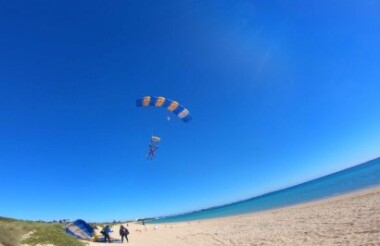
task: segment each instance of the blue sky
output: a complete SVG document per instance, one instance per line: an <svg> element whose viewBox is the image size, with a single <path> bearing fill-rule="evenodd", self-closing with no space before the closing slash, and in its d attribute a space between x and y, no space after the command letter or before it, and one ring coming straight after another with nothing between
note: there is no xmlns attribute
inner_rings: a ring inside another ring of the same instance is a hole
<svg viewBox="0 0 380 246"><path fill-rule="evenodd" d="M173 214L223 204L261 194L328 174L379 156L380 152L380 5L378 1L240 1L211 0L207 1L8 1L3 3L0 12L0 216L28 219L84 219L92 221L120 220ZM177 100L190 110L194 120L186 124L161 108L135 108L135 100L145 95L164 96ZM145 155L151 134L160 136L162 140L155 161L146 160Z"/></svg>

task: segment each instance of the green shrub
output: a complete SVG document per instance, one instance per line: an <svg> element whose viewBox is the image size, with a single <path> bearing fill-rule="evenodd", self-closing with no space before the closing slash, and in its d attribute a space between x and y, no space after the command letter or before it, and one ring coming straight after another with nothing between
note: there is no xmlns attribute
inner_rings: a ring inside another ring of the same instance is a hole
<svg viewBox="0 0 380 246"><path fill-rule="evenodd" d="M0 244L7 246L18 246L22 243L25 243L31 246L34 246L38 244L52 244L56 246L83 246L86 245L79 241L75 238L69 235L64 232L64 226L60 224L35 222L19 221L8 219L0 218ZM22 236L30 232L34 232L27 238L22 241Z"/></svg>

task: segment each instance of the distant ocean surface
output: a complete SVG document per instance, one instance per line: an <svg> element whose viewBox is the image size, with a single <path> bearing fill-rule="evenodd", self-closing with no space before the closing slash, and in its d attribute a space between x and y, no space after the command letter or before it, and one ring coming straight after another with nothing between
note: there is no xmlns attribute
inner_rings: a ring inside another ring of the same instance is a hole
<svg viewBox="0 0 380 246"><path fill-rule="evenodd" d="M230 204L206 209L183 214L155 219L146 223L166 223L186 221L207 219L235 215L273 209L306 202L334 196L365 188L380 186L380 158L368 162L307 182L298 185L245 200Z"/></svg>

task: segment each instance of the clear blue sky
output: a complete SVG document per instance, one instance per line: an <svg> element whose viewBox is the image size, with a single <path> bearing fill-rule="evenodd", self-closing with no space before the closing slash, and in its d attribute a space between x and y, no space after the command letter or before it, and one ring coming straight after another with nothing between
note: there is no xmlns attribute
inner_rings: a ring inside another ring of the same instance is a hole
<svg viewBox="0 0 380 246"><path fill-rule="evenodd" d="M228 203L299 183L360 163L380 155L380 2L375 0L361 1L263 1L224 0L194 1L2 1L0 14L0 216L28 219L44 219L81 218L92 221L133 219L143 217L168 215ZM135 107L135 100L146 95L160 95L177 100L191 111L193 120L186 125L163 109ZM161 146L154 161L145 160L145 155L151 134L162 137Z"/></svg>

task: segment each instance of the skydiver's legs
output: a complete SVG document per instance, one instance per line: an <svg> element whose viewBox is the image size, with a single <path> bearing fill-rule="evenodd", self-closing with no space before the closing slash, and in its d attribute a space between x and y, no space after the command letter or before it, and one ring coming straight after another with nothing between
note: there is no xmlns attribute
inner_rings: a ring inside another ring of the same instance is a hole
<svg viewBox="0 0 380 246"><path fill-rule="evenodd" d="M154 156L154 154L155 154L153 150L150 150L147 155L148 157L148 159L152 160Z"/></svg>

